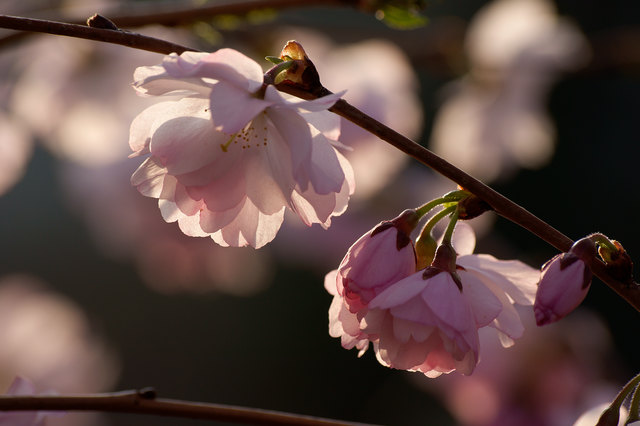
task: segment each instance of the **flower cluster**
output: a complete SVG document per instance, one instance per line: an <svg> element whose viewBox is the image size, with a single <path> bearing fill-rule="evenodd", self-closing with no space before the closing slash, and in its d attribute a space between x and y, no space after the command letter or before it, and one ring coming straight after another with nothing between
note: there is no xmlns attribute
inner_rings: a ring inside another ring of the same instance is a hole
<svg viewBox="0 0 640 426"><path fill-rule="evenodd" d="M330 95L311 101L294 99L280 93L271 85L263 85L263 71L255 61L232 49L221 49L213 53L186 52L167 56L160 66L141 67L136 70L134 87L143 95L176 95L180 97L156 104L146 109L133 121L130 131L130 144L135 156L150 154L133 175L131 181L143 195L158 198L163 218L168 222L177 222L184 233L191 236L209 236L221 246L251 246L259 248L272 240L281 226L286 208L290 208L308 225L315 223L328 228L332 217L344 212L354 188L353 174L349 162L336 150L340 119L327 111L339 98L341 94ZM286 47L288 53L300 46L293 44Z"/></svg>
<svg viewBox="0 0 640 426"><path fill-rule="evenodd" d="M329 313L329 331L331 336L341 338L342 346L348 349L355 347L363 354L371 342L379 362L388 367L421 372L430 378L456 370L468 375L472 373L479 359L478 329L491 326L496 329L504 346L509 346L523 334L524 328L514 305L532 305L539 275L538 271L516 260L502 261L488 255L471 255L475 242L475 235L465 223L458 224L454 245L458 248L458 255L450 242L441 243L432 262L426 269L418 270L414 245L409 235L419 221L416 212L409 209L393 220L380 224L359 239L348 251L338 269L327 274L324 287L334 296Z"/></svg>

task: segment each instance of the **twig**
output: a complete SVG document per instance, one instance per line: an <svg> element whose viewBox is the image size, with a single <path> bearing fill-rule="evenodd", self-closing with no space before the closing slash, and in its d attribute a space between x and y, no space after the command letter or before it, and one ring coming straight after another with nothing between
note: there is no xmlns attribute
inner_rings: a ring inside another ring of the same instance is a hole
<svg viewBox="0 0 640 426"><path fill-rule="evenodd" d="M255 425L335 426L372 426L362 423L348 422L303 415L220 404L201 403L169 399L155 398L155 391L145 389L138 391L134 390L110 393L70 396L0 396L0 411L90 411L113 412L156 415L198 419L214 420Z"/></svg>
<svg viewBox="0 0 640 426"><path fill-rule="evenodd" d="M282 10L297 7L326 6L347 6L356 4L358 0L250 0L242 1L233 0L229 1L218 1L213 4L198 6L180 4L176 6L175 2L146 1L139 5L126 4L128 6L100 12L108 16L120 28L134 28L153 24L157 25L174 26L195 22L222 15L243 15L255 10L266 9ZM0 37L0 46L12 44L29 36L33 33L23 32ZM84 20L65 19L66 23L80 25L84 24ZM46 20L61 20L50 17Z"/></svg>
<svg viewBox="0 0 640 426"><path fill-rule="evenodd" d="M163 40L127 31L88 27L84 25L72 24L36 19L4 15L0 15L0 27L5 28L24 31L39 32L85 39L122 45L132 48L150 51L158 53L167 54L174 52L179 53L189 50L197 50Z"/></svg>

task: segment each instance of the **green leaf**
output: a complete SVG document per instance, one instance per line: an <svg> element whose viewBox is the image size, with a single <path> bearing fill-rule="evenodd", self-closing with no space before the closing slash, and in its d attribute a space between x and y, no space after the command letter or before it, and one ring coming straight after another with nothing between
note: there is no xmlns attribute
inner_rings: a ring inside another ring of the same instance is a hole
<svg viewBox="0 0 640 426"><path fill-rule="evenodd" d="M388 26L395 29L408 30L424 27L428 23L428 19L424 16L420 14L420 12L413 8L404 8L391 5L386 5L376 12L376 18L383 21Z"/></svg>

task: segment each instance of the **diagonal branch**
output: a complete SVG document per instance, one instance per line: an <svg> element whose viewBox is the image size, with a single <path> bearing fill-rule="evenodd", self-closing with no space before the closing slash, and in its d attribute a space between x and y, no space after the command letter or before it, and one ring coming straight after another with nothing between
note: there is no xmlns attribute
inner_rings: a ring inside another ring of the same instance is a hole
<svg viewBox="0 0 640 426"><path fill-rule="evenodd" d="M196 50L160 39L126 31L100 28L95 28L83 25L58 22L5 15L0 15L0 28L5 28L24 31L47 33L56 35L60 35L122 45L127 47L165 54L174 52L181 53L188 50Z"/></svg>
<svg viewBox="0 0 640 426"><path fill-rule="evenodd" d="M156 415L221 421L254 425L336 426L373 426L368 424L340 421L331 419L266 410L219 404L203 403L169 399L155 398L155 392L151 389L137 390L109 393L85 395L51 396L0 396L0 412L5 411L90 411L113 412Z"/></svg>
<svg viewBox="0 0 640 426"><path fill-rule="evenodd" d="M444 160L432 152L365 114L343 100L339 100L330 110L370 132L420 162L465 188L490 205L492 209L502 216L528 230L562 252L567 252L573 243L571 239L525 209L478 180ZM46 21L0 15L0 27L29 31L43 32L119 44L139 49L166 54L174 52L179 53L193 49L143 35L117 30L100 29L51 21ZM593 272L619 295L640 312L640 286L630 278L628 282L621 281L608 272L603 262L598 261L592 266ZM280 83L278 89L304 99L313 99L331 92L324 88L313 93Z"/></svg>

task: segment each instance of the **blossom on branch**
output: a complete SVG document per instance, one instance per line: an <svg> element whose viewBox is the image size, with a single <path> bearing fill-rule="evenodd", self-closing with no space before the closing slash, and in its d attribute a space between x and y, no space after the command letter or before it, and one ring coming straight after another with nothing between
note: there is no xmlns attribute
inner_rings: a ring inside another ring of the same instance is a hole
<svg viewBox="0 0 640 426"><path fill-rule="evenodd" d="M329 331L331 336L341 338L342 346L348 349L355 347L363 354L371 342L379 362L388 367L421 372L430 378L457 370L467 375L472 373L479 359L478 330L483 327L492 327L498 330L503 346L510 346L514 339L521 337L524 329L519 315L513 304L532 305L538 275L536 270L518 261L501 261L487 255L474 255L470 253L475 245L475 237L468 226L459 224L460 236L456 244L464 255L458 256L451 245L440 244L432 264L424 270L413 271L405 265L406 257L400 254L404 246L398 245L393 253L396 238L393 232L385 229L389 234L378 233L378 242L374 243L375 229L366 234L351 247L337 271L330 272L325 279L325 287L334 297L329 313ZM371 274L360 273L383 253L387 253L379 271ZM367 251L363 240L378 250ZM403 237L412 244L407 232Z"/></svg>
<svg viewBox="0 0 640 426"><path fill-rule="evenodd" d="M537 324L540 326L557 321L570 313L585 299L591 284L592 276L590 265L596 254L596 244L588 238L583 238L575 243L569 252L557 255L542 266L542 272L535 300L534 309Z"/></svg>
<svg viewBox="0 0 640 426"><path fill-rule="evenodd" d="M186 52L179 56L174 54L167 56L161 65L138 68L134 74L136 90L145 95L178 95L182 97L156 104L142 112L131 124L130 144L135 156L151 154L132 176L132 183L144 195L157 198L164 219L168 222L177 222L184 233L191 236L209 236L220 245L261 247L273 239L282 223L285 209L289 207L308 225L317 223L326 228L330 226L331 218L344 212L354 188L353 174L349 162L336 150L340 119L327 111L342 94L330 95L311 101L298 100L280 93L272 85L263 85L263 71L255 61L232 49L221 49L213 53Z"/></svg>

